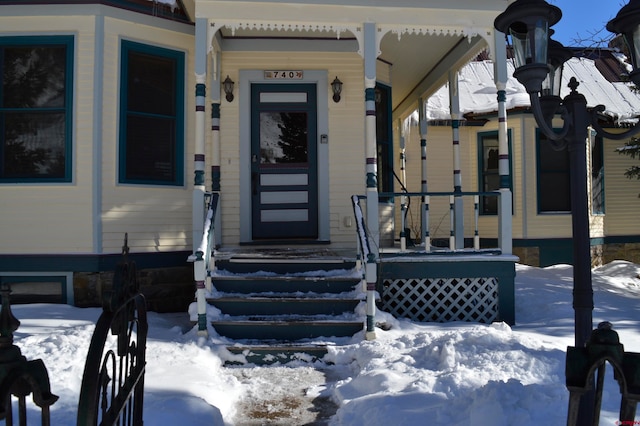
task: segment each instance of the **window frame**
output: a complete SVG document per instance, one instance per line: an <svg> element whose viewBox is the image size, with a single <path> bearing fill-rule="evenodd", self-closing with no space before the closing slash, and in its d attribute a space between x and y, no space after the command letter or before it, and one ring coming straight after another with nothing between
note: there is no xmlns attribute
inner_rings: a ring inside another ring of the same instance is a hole
<svg viewBox="0 0 640 426"><path fill-rule="evenodd" d="M494 139L498 140L498 130L490 130L492 131L478 132L477 137L478 185L478 192L485 192L484 187L485 178L484 166L483 143L485 139ZM507 138L509 162L509 185L508 187L513 195L513 176L512 133L511 129L507 129ZM484 212L484 196L480 196L479 205L479 216L494 216L498 214L498 212ZM499 179L499 166L498 164L497 175ZM513 213L513 205L512 207L512 215Z"/></svg>
<svg viewBox="0 0 640 426"><path fill-rule="evenodd" d="M569 205L568 210L541 210L542 197L543 197L541 189L541 157L540 148L542 143L550 143L540 128L536 128L536 143L535 147L536 161L536 181L537 211L538 215L571 215L571 175L569 154L566 148L557 152L566 152L566 171L563 172L559 170L555 171L555 173L564 173L567 177L567 198ZM553 129L558 132L562 129Z"/></svg>
<svg viewBox="0 0 640 426"><path fill-rule="evenodd" d="M0 184L11 183L29 184L27 183L46 184L70 183L73 179L73 142L74 134L73 130L74 112L74 79L75 35L31 35L27 36L0 36L0 68L3 67L4 50L11 46L21 47L30 46L38 47L55 46L62 46L66 49L65 56L65 73L64 84L65 102L63 107L53 107L5 108L0 100L0 134L4 133L4 112L29 111L59 111L65 114L64 120L65 134L63 151L65 160L64 173L62 177L5 177L0 173ZM0 142L0 149L4 149L5 142L2 138ZM0 92L2 92L3 82L0 82Z"/></svg>
<svg viewBox="0 0 640 426"><path fill-rule="evenodd" d="M606 177L605 171L604 150L604 138L592 130L591 133L589 154L590 154L589 172L590 176L590 185L589 189L590 193L591 215L596 216L601 216L605 215L606 211L605 183ZM594 174L594 152L597 151L601 165L598 175L601 180L600 188L601 188L599 195L601 199L600 209L597 209L594 200L596 198L595 187L594 183L597 178Z"/></svg>
<svg viewBox="0 0 640 426"><path fill-rule="evenodd" d="M127 40L121 40L120 91L119 101L120 109L119 113L118 158L118 184L135 184L184 187L185 182L184 170L185 154L185 105L184 101L185 91L185 52ZM128 79L129 61L128 56L130 52L153 56L174 61L176 72L174 87L175 112L172 116L149 113L144 112L138 115L153 118L161 118L172 117L175 121L174 133L175 143L173 155L175 159L174 170L174 178L170 180L163 180L151 178L127 178L127 126L129 113L128 106Z"/></svg>

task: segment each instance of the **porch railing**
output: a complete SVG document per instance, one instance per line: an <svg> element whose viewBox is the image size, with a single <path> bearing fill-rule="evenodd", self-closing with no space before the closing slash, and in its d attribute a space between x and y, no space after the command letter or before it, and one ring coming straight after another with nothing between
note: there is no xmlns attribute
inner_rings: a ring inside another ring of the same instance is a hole
<svg viewBox="0 0 640 426"><path fill-rule="evenodd" d="M376 308L375 303L375 298L377 278L377 251L371 250L369 234L364 218L363 212L360 203L360 197L354 194L352 198L358 241L358 252L359 258L364 267L364 279L366 283L366 332L365 336L367 340L371 340L375 339L375 326L374 321Z"/></svg>
<svg viewBox="0 0 640 426"><path fill-rule="evenodd" d="M219 193L205 194L206 214L201 241L194 254L190 256L188 260L194 263L194 278L196 289L196 294L198 333L204 336L208 334L207 328L206 309L207 305L206 296L206 290L211 291L211 274L215 267L215 231L214 226L219 197Z"/></svg>
<svg viewBox="0 0 640 426"><path fill-rule="evenodd" d="M417 244L427 252L435 250L454 250L469 249L480 250L484 248L493 249L499 249L504 254L511 254L512 246L511 237L511 199L510 192L498 191L489 192L417 192L379 193L380 199L400 199L400 229L398 233L400 241L400 251L404 251L414 243L407 231L411 231L406 217L413 212L419 212L419 240ZM481 216L488 226L495 230L496 237L486 238L485 241L498 241L494 246L485 244L481 247L480 232ZM497 212L492 214L480 215L481 202L487 202L493 199L492 205L496 206ZM420 209L411 208L412 200L417 200ZM465 224L472 223L472 233L465 229ZM443 243L434 245L437 240ZM471 245L464 242L471 240ZM436 209L438 213L434 215Z"/></svg>

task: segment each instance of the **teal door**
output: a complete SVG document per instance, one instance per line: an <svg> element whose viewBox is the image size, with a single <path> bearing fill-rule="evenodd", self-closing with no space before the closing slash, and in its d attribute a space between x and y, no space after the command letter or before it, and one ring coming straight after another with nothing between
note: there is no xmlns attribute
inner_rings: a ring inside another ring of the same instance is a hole
<svg viewBox="0 0 640 426"><path fill-rule="evenodd" d="M252 236L253 240L268 239L318 239L317 132L316 84L251 84L251 166Z"/></svg>

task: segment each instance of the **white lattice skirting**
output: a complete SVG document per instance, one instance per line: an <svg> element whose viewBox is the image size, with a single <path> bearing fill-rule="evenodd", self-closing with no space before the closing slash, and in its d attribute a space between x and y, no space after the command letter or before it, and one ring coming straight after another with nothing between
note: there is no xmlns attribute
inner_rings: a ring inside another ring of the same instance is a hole
<svg viewBox="0 0 640 426"><path fill-rule="evenodd" d="M383 281L383 290L381 304L381 308L397 317L409 318L416 321L431 322L440 322L461 321L490 323L498 318L498 283L496 278L473 278L387 279Z"/></svg>

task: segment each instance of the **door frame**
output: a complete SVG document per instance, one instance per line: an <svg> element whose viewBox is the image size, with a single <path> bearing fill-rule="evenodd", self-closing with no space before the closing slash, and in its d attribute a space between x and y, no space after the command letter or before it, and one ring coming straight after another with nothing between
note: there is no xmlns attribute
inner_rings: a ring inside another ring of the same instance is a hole
<svg viewBox="0 0 640 426"><path fill-rule="evenodd" d="M315 241L325 243L330 242L329 215L329 146L331 142L321 143L321 135L329 135L328 118L328 72L324 70L304 70L303 79L290 81L274 80L265 80L264 75L264 70L240 70L238 95L239 109L239 144L240 224L240 243L248 244L253 242L264 243L264 240L254 240L252 234L251 167L251 128L250 124L251 110L251 84L282 84L311 83L316 85L317 111L317 174L318 196L318 240L307 240L307 242Z"/></svg>

